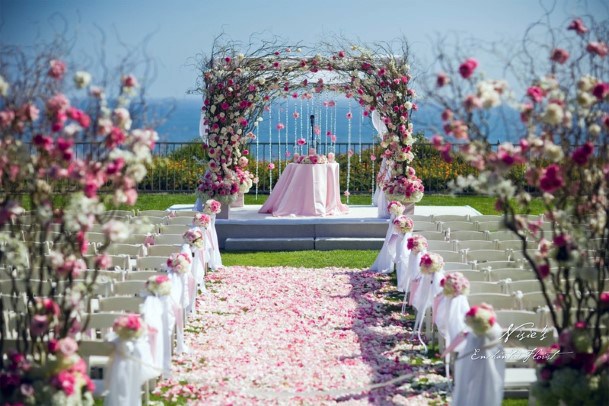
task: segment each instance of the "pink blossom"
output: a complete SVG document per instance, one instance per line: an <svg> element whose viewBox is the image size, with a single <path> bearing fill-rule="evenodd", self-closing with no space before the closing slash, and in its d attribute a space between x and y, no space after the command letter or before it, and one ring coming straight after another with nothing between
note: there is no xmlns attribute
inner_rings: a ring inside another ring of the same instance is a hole
<svg viewBox="0 0 609 406"><path fill-rule="evenodd" d="M555 48L552 52L550 58L551 60L560 64L564 64L568 59L570 55L568 51L564 49L560 48Z"/></svg>
<svg viewBox="0 0 609 406"><path fill-rule="evenodd" d="M354 155L354 151L351 149L349 149L347 153L348 157L352 157Z"/></svg>
<svg viewBox="0 0 609 406"><path fill-rule="evenodd" d="M471 112L476 109L478 109L482 107L482 100L476 96L474 95L469 95L464 99L463 104L464 107L467 112Z"/></svg>
<svg viewBox="0 0 609 406"><path fill-rule="evenodd" d="M543 170L539 183L540 188L545 192L551 193L559 189L564 186L564 180L562 176L560 166L556 164L551 164Z"/></svg>
<svg viewBox="0 0 609 406"><path fill-rule="evenodd" d="M377 157L373 154L370 155L370 160L374 162L375 160L376 162Z"/></svg>
<svg viewBox="0 0 609 406"><path fill-rule="evenodd" d="M32 103L25 103L19 110L17 114L22 120L32 122L38 120L39 116L39 109Z"/></svg>
<svg viewBox="0 0 609 406"><path fill-rule="evenodd" d="M543 89L537 86L532 86L527 89L527 96L535 103L540 103L543 99L545 97L545 93Z"/></svg>
<svg viewBox="0 0 609 406"><path fill-rule="evenodd" d="M304 138L299 138L297 141L297 145L302 146L306 144L306 139Z"/></svg>
<svg viewBox="0 0 609 406"><path fill-rule="evenodd" d="M453 116L453 114L452 110L448 109L443 110L441 117L443 121L448 121L452 120Z"/></svg>
<svg viewBox="0 0 609 406"><path fill-rule="evenodd" d="M603 291L605 292L601 292L599 296L599 300L602 307L606 308L609 307L609 291Z"/></svg>
<svg viewBox="0 0 609 406"><path fill-rule="evenodd" d="M268 164L268 169L271 170L275 169L275 167L274 162L273 164L272 162Z"/></svg>
<svg viewBox="0 0 609 406"><path fill-rule="evenodd" d="M52 385L56 388L63 391L68 396L74 394L76 379L74 375L66 370L60 372L51 379Z"/></svg>
<svg viewBox="0 0 609 406"><path fill-rule="evenodd" d="M2 110L4 111L0 111L0 128L6 128L10 127L15 117L15 113L13 111L9 110Z"/></svg>
<svg viewBox="0 0 609 406"><path fill-rule="evenodd" d="M346 118L349 120L351 120L353 116L352 113L353 112L349 112L346 114Z"/></svg>
<svg viewBox="0 0 609 406"><path fill-rule="evenodd" d="M301 115L297 112L293 112L292 116L293 116L294 119L298 119L300 116Z"/></svg>
<svg viewBox="0 0 609 406"><path fill-rule="evenodd" d="M577 18L571 22L567 29L570 30L575 30L578 35L582 35L589 31L588 30L588 29L583 22L581 18Z"/></svg>
<svg viewBox="0 0 609 406"><path fill-rule="evenodd" d="M472 76L474 72L478 65L478 63L476 59L472 58L469 58L459 66L459 72L461 76L465 79L467 79Z"/></svg>
<svg viewBox="0 0 609 406"><path fill-rule="evenodd" d="M76 353L78 349L78 344L73 338L69 337L64 338L59 340L58 345L58 351L62 356L66 358L70 357Z"/></svg>
<svg viewBox="0 0 609 406"><path fill-rule="evenodd" d="M550 274L550 268L548 264L544 263L543 264L539 264L537 267L537 272L540 276L543 279L547 278Z"/></svg>
<svg viewBox="0 0 609 406"><path fill-rule="evenodd" d="M35 337L41 336L47 332L49 325L49 319L47 315L43 315L36 314L32 318L30 325L30 334Z"/></svg>
<svg viewBox="0 0 609 406"><path fill-rule="evenodd" d="M450 83L450 78L444 73L438 73L436 79L436 86L438 87L442 87Z"/></svg>
<svg viewBox="0 0 609 406"><path fill-rule="evenodd" d="M345 197L349 197L350 196L350 192L347 190L346 191L345 190L343 194Z"/></svg>
<svg viewBox="0 0 609 406"><path fill-rule="evenodd" d="M600 82L595 85L592 91L592 94L600 101L601 101L606 98L609 94L609 83L605 82Z"/></svg>
<svg viewBox="0 0 609 406"><path fill-rule="evenodd" d="M53 78L58 80L62 78L64 75L66 71L66 66L64 62L60 60L55 60L55 59L50 61L50 67L48 73L49 76Z"/></svg>
<svg viewBox="0 0 609 406"><path fill-rule="evenodd" d="M125 75L121 77L122 86L128 88L138 87L138 82L135 76L131 74L127 75Z"/></svg>
<svg viewBox="0 0 609 406"><path fill-rule="evenodd" d="M579 166L583 166L587 164L589 159L592 155L594 151L594 145L590 142L588 142L583 145L579 147L573 152L572 157L573 161Z"/></svg>
<svg viewBox="0 0 609 406"><path fill-rule="evenodd" d="M276 126L277 130L280 131L284 129L285 127L283 123L278 123Z"/></svg>
<svg viewBox="0 0 609 406"><path fill-rule="evenodd" d="M587 46L586 45L586 50L590 53L594 55L596 55L602 58L606 57L609 53L609 46L603 42L589 42Z"/></svg>

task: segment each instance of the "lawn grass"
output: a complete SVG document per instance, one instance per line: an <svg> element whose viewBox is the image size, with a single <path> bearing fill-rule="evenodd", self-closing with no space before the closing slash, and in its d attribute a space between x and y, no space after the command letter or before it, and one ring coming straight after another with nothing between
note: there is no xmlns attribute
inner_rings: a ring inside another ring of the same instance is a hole
<svg viewBox="0 0 609 406"><path fill-rule="evenodd" d="M234 266L236 265L243 266L276 267L280 266L312 268L316 269L330 267L340 267L361 269L370 267L378 254L378 250L336 250L332 251L303 251L281 252L246 252L242 253L228 252L222 253L222 261L225 266Z"/></svg>
<svg viewBox="0 0 609 406"><path fill-rule="evenodd" d="M491 197L487 196L459 195L461 196L445 195L425 195L421 202L416 204L423 206L470 206L477 210L482 214L498 214L494 207L495 205L495 199ZM134 207L121 206L121 209L137 209L141 210L158 209L163 210L175 204L194 204L196 199L194 194L177 194L163 193L147 194L141 193ZM349 204L354 205L371 205L371 195L352 195L349 200ZM262 205L269 196L260 194L256 197L252 192L245 195L245 204L253 204ZM533 199L531 206L531 214L539 214L544 212L543 207L540 199ZM345 204L347 200L343 195L342 199Z"/></svg>

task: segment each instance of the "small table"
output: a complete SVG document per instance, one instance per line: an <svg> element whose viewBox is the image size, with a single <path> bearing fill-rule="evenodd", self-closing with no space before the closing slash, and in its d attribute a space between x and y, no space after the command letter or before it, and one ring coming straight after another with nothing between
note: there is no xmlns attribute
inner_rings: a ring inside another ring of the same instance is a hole
<svg viewBox="0 0 609 406"><path fill-rule="evenodd" d="M337 215L348 212L348 207L340 202L339 169L339 163L317 164L302 164L290 163L284 170L266 202L259 211L259 213L270 213L274 216L322 216Z"/></svg>

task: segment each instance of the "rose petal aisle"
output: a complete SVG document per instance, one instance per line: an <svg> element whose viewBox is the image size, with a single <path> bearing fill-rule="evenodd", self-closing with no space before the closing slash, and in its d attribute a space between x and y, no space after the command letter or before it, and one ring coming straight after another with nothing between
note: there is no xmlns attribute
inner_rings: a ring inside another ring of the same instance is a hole
<svg viewBox="0 0 609 406"><path fill-rule="evenodd" d="M165 402L185 402L191 404L331 404L338 402L349 404L426 404L433 399L445 404L447 383L442 376L443 364L420 355L419 348L408 343L412 328L412 318L400 314L400 298L389 277L350 269L328 268L323 269L228 267L207 275L207 285L211 294L198 299L196 315L187 323L187 345L192 351L174 359L172 380L161 381L153 393Z"/></svg>

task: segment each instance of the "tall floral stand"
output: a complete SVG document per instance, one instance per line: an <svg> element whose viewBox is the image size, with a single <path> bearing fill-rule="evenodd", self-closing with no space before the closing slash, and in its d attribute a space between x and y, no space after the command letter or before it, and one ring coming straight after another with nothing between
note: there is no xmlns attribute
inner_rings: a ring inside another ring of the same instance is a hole
<svg viewBox="0 0 609 406"><path fill-rule="evenodd" d="M216 213L216 218L219 219L228 219L229 217L229 210L231 206L231 204L223 202L221 202L221 212L217 214Z"/></svg>
<svg viewBox="0 0 609 406"><path fill-rule="evenodd" d="M244 193L241 193L241 192L237 195L237 199L229 205L233 208L243 207L244 205Z"/></svg>

